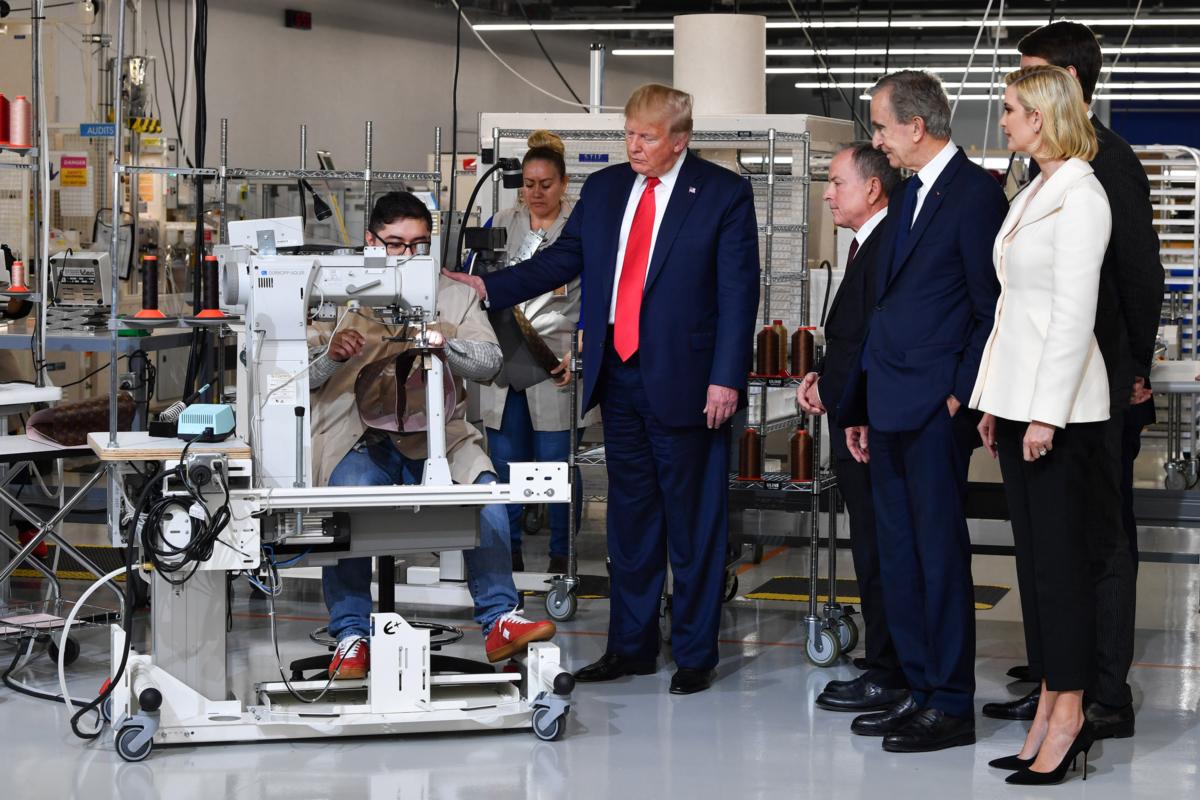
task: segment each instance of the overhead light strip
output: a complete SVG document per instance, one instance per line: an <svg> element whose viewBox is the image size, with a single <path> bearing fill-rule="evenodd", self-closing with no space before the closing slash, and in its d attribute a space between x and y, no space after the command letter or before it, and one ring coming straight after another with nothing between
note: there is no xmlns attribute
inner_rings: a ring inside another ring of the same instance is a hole
<svg viewBox="0 0 1200 800"><path fill-rule="evenodd" d="M824 57L881 56L957 56L970 55L971 48L832 48L819 51ZM1192 46L1127 46L1101 49L1105 55L1163 55L1167 56L1200 54L1200 47ZM615 48L611 53L616 56L640 56L663 57L673 56L673 49L644 48L640 49ZM770 57L814 57L817 51L811 49L767 48L766 55ZM1020 52L1015 49L1000 50L1000 56L1019 56Z"/></svg>
<svg viewBox="0 0 1200 800"><path fill-rule="evenodd" d="M818 75L830 73L839 74L851 74L880 75L882 71L880 66L834 66L826 70L820 67L766 67L766 74ZM1200 66L1147 66L1119 64L1115 70L1106 66L1102 72L1108 73L1153 74L1161 75L1200 74ZM962 65L939 65L921 67L930 72L962 75L967 68ZM969 71L973 73L985 74L993 72L991 66L972 66Z"/></svg>
<svg viewBox="0 0 1200 800"><path fill-rule="evenodd" d="M1138 81L1136 82L1104 82L1104 88L1118 90L1143 89L1160 90L1200 89L1200 82L1162 82ZM984 89L991 88L1003 90L1008 85L1002 81L993 83L979 82L943 81L943 87L949 89L965 88L972 89ZM816 90L837 88L832 82L813 81L795 82L794 88ZM847 88L871 88L875 83L870 81L840 82L836 85Z"/></svg>
<svg viewBox="0 0 1200 800"><path fill-rule="evenodd" d="M1162 94L1113 94L1103 93L1093 97L1093 101L1128 101L1151 102L1159 101L1166 102L1193 102L1200 101L1200 93L1186 93L1178 94L1174 93ZM991 101L998 102L1001 95L976 94L968 95L963 94L960 99L966 101ZM861 94L859 100L870 101L870 96L866 94Z"/></svg>
<svg viewBox="0 0 1200 800"><path fill-rule="evenodd" d="M932 29L977 29L980 25L979 19L946 19L892 20L860 20L766 21L766 28L774 30L808 29ZM589 22L552 22L475 24L475 29L484 32L527 32L531 30L540 32L637 31L673 31L675 25L670 21L623 22L593 21ZM1200 17L1176 18L1110 18L1071 19L1090 27L1187 27L1200 26ZM1042 17L997 20L992 18L983 23L987 27L1035 28L1046 24L1046 18Z"/></svg>

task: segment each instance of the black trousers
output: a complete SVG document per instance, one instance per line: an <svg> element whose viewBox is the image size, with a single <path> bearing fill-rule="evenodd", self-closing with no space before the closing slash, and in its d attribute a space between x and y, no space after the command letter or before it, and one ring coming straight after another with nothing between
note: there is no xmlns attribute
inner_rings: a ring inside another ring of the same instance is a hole
<svg viewBox="0 0 1200 800"><path fill-rule="evenodd" d="M879 547L876 536L875 515L869 467L854 460L846 447L843 430L830 424L829 432L833 467L849 518L851 549L859 592L864 631L865 659L868 665L866 679L886 688L906 688L907 684L887 625L880 569Z"/></svg>
<svg viewBox="0 0 1200 800"><path fill-rule="evenodd" d="M996 444L1004 482L1014 540L1026 643L1032 667L1051 691L1088 690L1096 675L1096 588L1092 569L1097 555L1097 534L1089 508L1108 477L1106 439L1109 423L1071 424L1055 433L1052 452L1033 462L1024 461L1022 442L1029 423L997 419Z"/></svg>

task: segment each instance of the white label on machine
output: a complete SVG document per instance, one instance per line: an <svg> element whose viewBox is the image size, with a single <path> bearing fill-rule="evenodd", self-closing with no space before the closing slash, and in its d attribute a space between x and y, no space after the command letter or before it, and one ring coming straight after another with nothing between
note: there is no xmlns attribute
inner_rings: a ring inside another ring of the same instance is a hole
<svg viewBox="0 0 1200 800"><path fill-rule="evenodd" d="M288 373L276 371L267 376L269 404L278 405L296 405L296 382L293 380L294 376Z"/></svg>

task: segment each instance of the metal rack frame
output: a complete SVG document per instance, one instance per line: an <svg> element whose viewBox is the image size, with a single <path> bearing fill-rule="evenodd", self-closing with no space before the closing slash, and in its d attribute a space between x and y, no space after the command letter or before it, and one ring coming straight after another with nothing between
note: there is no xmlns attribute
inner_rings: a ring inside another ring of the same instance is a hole
<svg viewBox="0 0 1200 800"><path fill-rule="evenodd" d="M1160 241L1160 255L1166 275L1163 319L1176 330L1176 358L1197 360L1200 343L1200 150L1184 146L1151 145L1133 147L1146 171L1149 182L1153 223ZM1200 408L1196 398L1169 393L1166 400L1167 412L1166 430L1167 446L1164 483L1169 490L1186 488L1196 483L1198 468L1195 449L1200 429ZM1185 437L1190 451L1185 452Z"/></svg>

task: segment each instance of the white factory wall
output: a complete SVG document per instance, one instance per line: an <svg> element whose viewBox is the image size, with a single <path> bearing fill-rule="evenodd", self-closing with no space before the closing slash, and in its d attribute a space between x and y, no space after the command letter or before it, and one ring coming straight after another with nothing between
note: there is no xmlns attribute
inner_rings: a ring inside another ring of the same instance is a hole
<svg viewBox="0 0 1200 800"><path fill-rule="evenodd" d="M433 150L434 126L443 125L445 150L449 151L455 16L451 5L436 8L431 2L296 0L210 0L207 164L216 163L220 117L230 120L229 163L257 167L297 167L300 123L308 124L311 168L315 148L332 150L338 168L362 168L365 120L375 122L374 164L376 169L425 169L426 155ZM478 113L485 110L548 111L568 108L522 84L485 52L464 24L459 91L459 147L475 150ZM489 41L522 75L560 96L568 94L529 36L494 35ZM588 39L556 36L545 42L576 92L587 100L588 72ZM633 88L649 80L670 79L670 63L608 70L605 101L621 104ZM290 4L313 13L314 26L310 32L285 29L282 9ZM159 51L152 10L148 12L146 39L155 55ZM157 77L165 115L167 91L162 69ZM191 142L190 122L185 122L185 141Z"/></svg>

